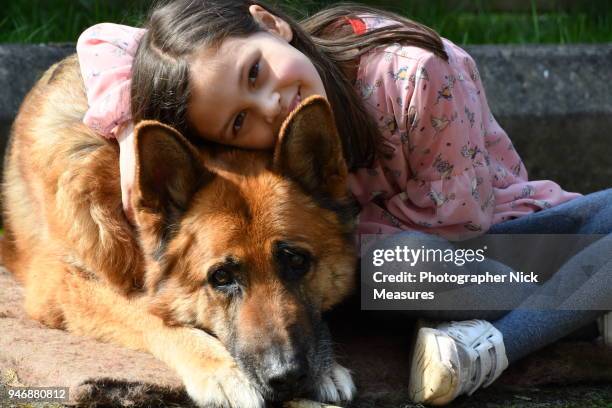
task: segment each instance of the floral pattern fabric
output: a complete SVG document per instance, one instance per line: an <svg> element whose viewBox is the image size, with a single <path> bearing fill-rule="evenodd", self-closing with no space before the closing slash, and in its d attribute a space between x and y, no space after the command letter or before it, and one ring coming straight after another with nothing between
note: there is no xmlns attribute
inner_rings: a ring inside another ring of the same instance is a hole
<svg viewBox="0 0 612 408"><path fill-rule="evenodd" d="M76 48L87 95L89 108L84 117L83 122L93 130L106 137L115 137L117 128L131 119L130 102L131 67L140 39L146 30L128 26L110 23L102 23L93 26L84 31L78 39Z"/></svg>

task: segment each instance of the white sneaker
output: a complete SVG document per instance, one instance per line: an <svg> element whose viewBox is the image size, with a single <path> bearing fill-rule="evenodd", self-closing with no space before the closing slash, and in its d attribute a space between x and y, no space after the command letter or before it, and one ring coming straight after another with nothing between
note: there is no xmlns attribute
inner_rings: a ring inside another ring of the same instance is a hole
<svg viewBox="0 0 612 408"><path fill-rule="evenodd" d="M423 327L418 331L412 359L409 388L410 396L414 402L435 405L445 405L464 393L470 395L480 387L486 387L499 377L508 364L501 332L485 320L470 320L440 324L435 328Z"/></svg>
<svg viewBox="0 0 612 408"><path fill-rule="evenodd" d="M612 311L606 313L598 319L598 323L599 329L603 339L605 345L612 347Z"/></svg>

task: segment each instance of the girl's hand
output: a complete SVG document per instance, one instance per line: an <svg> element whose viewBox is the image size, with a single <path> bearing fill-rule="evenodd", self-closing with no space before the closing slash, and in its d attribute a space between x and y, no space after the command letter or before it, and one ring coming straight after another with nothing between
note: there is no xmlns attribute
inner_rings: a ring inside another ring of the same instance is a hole
<svg viewBox="0 0 612 408"><path fill-rule="evenodd" d="M131 196L133 188L135 176L135 161L134 138L134 124L130 122L121 127L117 132L117 140L119 144L120 152L120 175L122 199L123 210L129 222L134 226L134 216L133 209L131 205Z"/></svg>

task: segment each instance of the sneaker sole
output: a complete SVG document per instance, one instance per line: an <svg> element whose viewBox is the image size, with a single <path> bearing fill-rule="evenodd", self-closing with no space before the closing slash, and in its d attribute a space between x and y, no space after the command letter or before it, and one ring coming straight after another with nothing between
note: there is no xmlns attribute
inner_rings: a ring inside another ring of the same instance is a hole
<svg viewBox="0 0 612 408"><path fill-rule="evenodd" d="M421 328L418 332L414 348L410 374L409 392L413 402L434 405L446 405L454 399L459 386L457 367L450 367L441 361L458 361L457 353L453 340L433 328ZM450 350L454 355L449 359L442 355L442 350Z"/></svg>

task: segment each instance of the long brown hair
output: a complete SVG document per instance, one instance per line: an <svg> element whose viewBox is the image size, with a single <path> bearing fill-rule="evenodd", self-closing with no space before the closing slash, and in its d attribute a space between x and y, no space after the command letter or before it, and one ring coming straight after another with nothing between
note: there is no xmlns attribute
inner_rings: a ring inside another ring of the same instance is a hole
<svg viewBox="0 0 612 408"><path fill-rule="evenodd" d="M440 37L431 29L393 13L355 4L342 4L321 11L299 23L281 10L272 7L259 0L174 0L154 7L145 26L147 30L141 40L132 66L131 107L133 120L154 119L173 126L195 142L199 139L185 117L190 94L188 58L201 47L219 47L223 40L230 36L244 37L263 30L251 16L248 9L251 4L259 5L288 23L293 33L291 44L310 59L320 75L333 111L343 146L344 157L350 170L371 166L376 154L380 132L374 119L369 115L345 72L357 63L359 56L379 46L391 43L400 43L417 46L430 50L443 59L447 59ZM377 15L393 19L397 24L358 35L347 32L347 18L354 18L365 14Z"/></svg>

